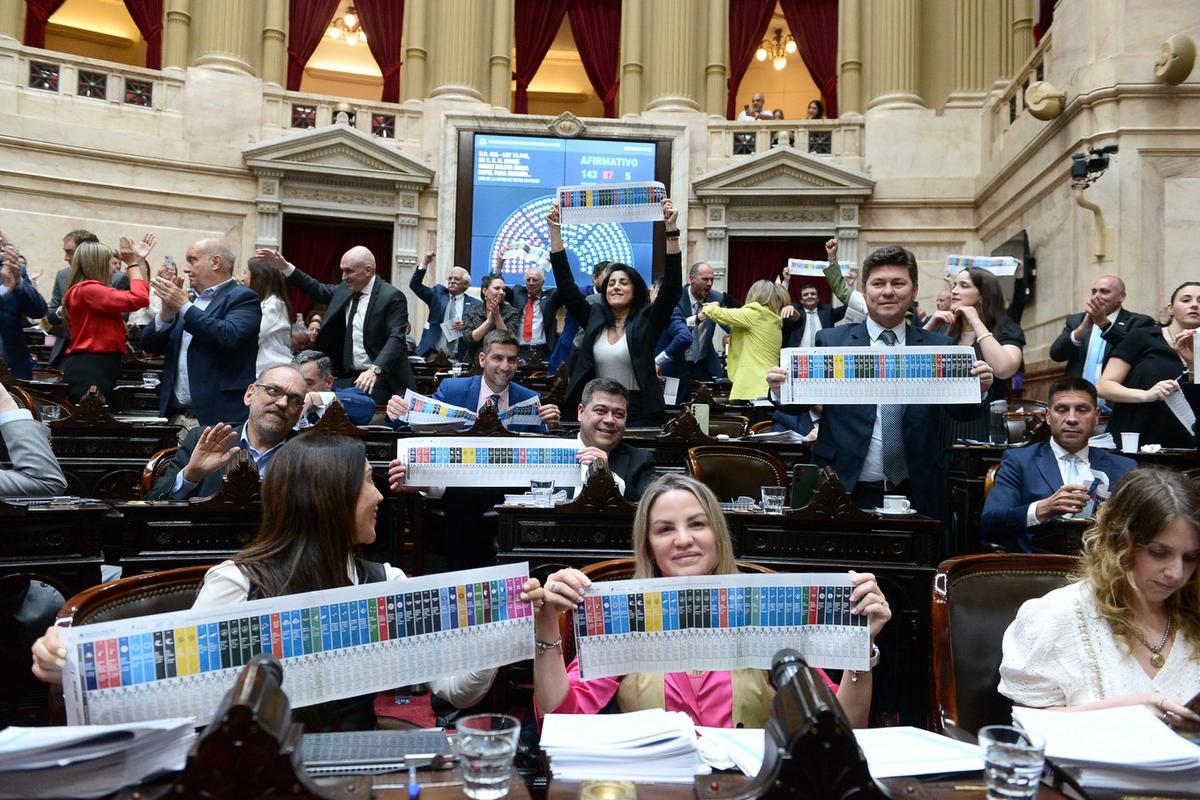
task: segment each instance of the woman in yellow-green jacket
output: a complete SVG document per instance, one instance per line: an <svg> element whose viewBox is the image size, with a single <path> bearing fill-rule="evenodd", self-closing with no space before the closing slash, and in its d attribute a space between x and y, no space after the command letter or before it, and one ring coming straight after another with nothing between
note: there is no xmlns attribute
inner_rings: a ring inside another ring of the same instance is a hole
<svg viewBox="0 0 1200 800"><path fill-rule="evenodd" d="M778 366L782 340L781 309L791 301L783 288L769 280L760 280L752 285L742 308L725 308L716 303L709 303L702 307L701 317L731 328L731 336L728 353L728 374L733 384L729 400L752 400L767 395L768 389L766 374L769 368Z"/></svg>

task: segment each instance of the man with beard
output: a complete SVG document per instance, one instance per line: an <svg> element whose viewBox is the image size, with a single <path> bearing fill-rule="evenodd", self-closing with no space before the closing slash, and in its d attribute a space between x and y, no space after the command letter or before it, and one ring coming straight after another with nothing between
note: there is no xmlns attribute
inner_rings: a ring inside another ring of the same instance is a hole
<svg viewBox="0 0 1200 800"><path fill-rule="evenodd" d="M194 497L206 497L215 494L219 488L225 469L241 449L245 449L250 455L261 477L270 461L296 424L304 406L306 387L304 376L296 366L280 365L266 369L245 391L244 403L248 409L248 422L232 424L220 423L207 427L197 427L190 432L178 449L173 460L146 498L150 500L160 499L183 500Z"/></svg>

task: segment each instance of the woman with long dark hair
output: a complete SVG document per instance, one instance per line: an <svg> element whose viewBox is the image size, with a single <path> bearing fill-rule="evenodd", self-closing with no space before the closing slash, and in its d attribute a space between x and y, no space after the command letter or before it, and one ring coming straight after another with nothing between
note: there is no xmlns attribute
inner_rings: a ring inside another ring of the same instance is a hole
<svg viewBox="0 0 1200 800"><path fill-rule="evenodd" d="M80 242L73 254L60 314L69 338L62 367L68 386L68 399L77 403L93 384L108 400L119 377L127 345L125 322L122 314L146 307L150 301L145 258L153 244L153 236L138 244L136 251L129 239L121 238L122 251L130 260L129 268L130 286L129 291L113 288L110 284L112 275L123 263L110 248L97 242Z"/></svg>
<svg viewBox="0 0 1200 800"><path fill-rule="evenodd" d="M585 333L575 356L568 385L566 408L577 408L584 384L596 377L616 379L629 390L628 422L630 426L659 426L663 420L665 405L661 386L655 370L656 344L682 294L682 272L676 209L672 200L663 200L666 247L665 269L659 293L652 304L645 281L634 267L616 261L605 269L600 303L588 303L576 283L561 236L559 207L555 204L547 217L550 228L551 260L559 297Z"/></svg>
<svg viewBox="0 0 1200 800"><path fill-rule="evenodd" d="M247 261L247 269L241 282L260 297L261 318L259 336L259 347L256 363L256 374L260 374L272 366L290 363L292 357L291 334L291 310L285 280L280 272L267 266L254 256Z"/></svg>
<svg viewBox="0 0 1200 800"><path fill-rule="evenodd" d="M1105 365L1098 386L1098 393L1113 405L1107 430L1119 440L1119 433L1139 432L1139 444L1157 444L1166 447L1193 448L1197 445L1194 432L1187 429L1167 406L1166 399L1179 390L1181 383L1190 383L1190 368L1194 361L1194 337L1200 326L1200 281L1183 283L1172 292L1168 306L1169 320L1164 326L1146 326L1131 330L1113 351Z"/></svg>

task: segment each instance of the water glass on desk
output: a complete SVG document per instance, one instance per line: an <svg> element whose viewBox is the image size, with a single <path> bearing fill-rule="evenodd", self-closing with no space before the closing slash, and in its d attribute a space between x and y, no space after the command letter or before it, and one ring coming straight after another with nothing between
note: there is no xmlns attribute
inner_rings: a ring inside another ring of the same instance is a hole
<svg viewBox="0 0 1200 800"><path fill-rule="evenodd" d="M148 389L153 389L158 387L160 383L159 373L154 371L147 371L142 373L142 387Z"/></svg>
<svg viewBox="0 0 1200 800"><path fill-rule="evenodd" d="M1037 735L1012 726L994 725L982 728L978 735L979 745L983 753L989 800L1031 800L1036 796L1045 761L1045 739Z"/></svg>
<svg viewBox="0 0 1200 800"><path fill-rule="evenodd" d="M453 741L454 750L459 756L463 779L463 792L474 800L495 800L506 796L521 724L516 718L505 714L486 713L461 718L456 724L457 732Z"/></svg>
<svg viewBox="0 0 1200 800"><path fill-rule="evenodd" d="M762 486L761 491L762 509L764 513L779 515L783 513L785 500L785 487L779 486Z"/></svg>
<svg viewBox="0 0 1200 800"><path fill-rule="evenodd" d="M555 485L553 480L530 480L530 488L535 500L534 505L541 508L551 508L553 505L553 497Z"/></svg>

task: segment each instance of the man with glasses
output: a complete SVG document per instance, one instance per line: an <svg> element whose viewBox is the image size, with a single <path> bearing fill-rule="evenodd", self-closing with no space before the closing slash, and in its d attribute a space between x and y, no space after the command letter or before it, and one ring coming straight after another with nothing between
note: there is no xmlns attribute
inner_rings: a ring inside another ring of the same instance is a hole
<svg viewBox="0 0 1200 800"><path fill-rule="evenodd" d="M211 496L218 491L226 467L243 448L248 452L261 477L270 461L298 421L305 402L306 384L302 372L292 364L269 367L246 389L243 401L248 410L248 420L243 424L218 423L207 427L197 427L190 432L178 449L173 460L146 498L178 500Z"/></svg>

